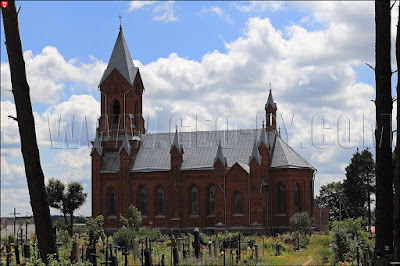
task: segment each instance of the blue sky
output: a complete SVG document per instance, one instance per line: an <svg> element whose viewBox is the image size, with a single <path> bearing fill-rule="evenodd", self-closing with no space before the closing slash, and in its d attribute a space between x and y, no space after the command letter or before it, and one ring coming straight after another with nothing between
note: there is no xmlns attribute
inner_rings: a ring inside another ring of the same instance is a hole
<svg viewBox="0 0 400 266"><path fill-rule="evenodd" d="M144 95L144 115L150 131L169 131L167 119L174 115L182 118L188 125L192 125L197 114L200 129L209 130L213 126L205 121L221 114L236 118L238 128L255 128L257 119L260 128L270 82L278 110L278 122L284 131L284 123L289 137L282 133L283 137L307 160L318 169L315 190L316 194L322 184L344 179L344 170L356 148L372 147L371 127L374 123L374 105L370 100L375 98L374 87L374 73L364 63L374 64L374 2L230 2L179 1L175 2L117 1L82 2L18 1L16 6L23 5L19 14L19 24L34 112L43 169L46 177L60 178L65 182L77 180L83 183L89 195L88 202L77 213L90 216L90 150L84 138L74 141L72 149L54 139L55 120L61 115L63 128L69 128L68 120L74 115L77 122L86 115L89 139L93 139L96 119L100 112L98 83L110 57L119 29L119 15L121 15L124 34L135 65L139 67L146 91ZM14 207L23 214L31 213L16 123L6 117L15 114L15 107L10 91L11 87L5 46L1 45L1 137L2 217L11 212ZM398 9L394 8L392 32L393 41ZM346 126L346 119L350 119L350 143L346 142L349 130ZM53 136L53 143L50 143L49 122ZM323 117L328 126L320 126ZM365 131L364 144L360 133Z"/></svg>

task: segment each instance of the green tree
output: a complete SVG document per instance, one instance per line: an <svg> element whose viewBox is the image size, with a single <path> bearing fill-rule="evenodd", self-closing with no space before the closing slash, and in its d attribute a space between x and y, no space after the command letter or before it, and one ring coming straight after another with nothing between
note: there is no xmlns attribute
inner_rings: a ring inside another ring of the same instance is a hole
<svg viewBox="0 0 400 266"><path fill-rule="evenodd" d="M312 220L307 212L303 212L299 213L295 213L290 219L290 225L293 231L297 231L303 234L304 235L307 233L311 232L313 225L313 220Z"/></svg>
<svg viewBox="0 0 400 266"><path fill-rule="evenodd" d="M82 184L78 182L72 182L65 186L61 181L57 179L52 178L47 181L46 190L47 199L49 206L54 208L60 211L63 216L66 226L67 224L68 231L71 237L73 234L73 213L82 206L85 202L87 197L87 193L84 193ZM67 217L69 215L70 220L68 223Z"/></svg>
<svg viewBox="0 0 400 266"><path fill-rule="evenodd" d="M343 219L348 218L345 211L343 210L344 206L339 206L341 201L347 208L348 204L347 198L344 195L343 183L339 182L332 182L322 186L321 187L319 196L317 196L314 202L316 207L330 207L330 219L334 221L339 221L341 217Z"/></svg>
<svg viewBox="0 0 400 266"><path fill-rule="evenodd" d="M139 231L142 220L141 219L141 214L139 210L134 206L131 204L130 203L129 210L129 216L130 217L126 218L120 214L120 220L124 225L126 227L130 229L132 229L136 231Z"/></svg>
<svg viewBox="0 0 400 266"><path fill-rule="evenodd" d="M105 239L105 235L103 227L104 223L104 217L101 215L100 215L95 218L90 218L92 217L86 218L85 219L88 235L93 234L93 240L96 241L100 238L103 240Z"/></svg>
<svg viewBox="0 0 400 266"><path fill-rule="evenodd" d="M357 149L356 153L354 153L350 164L346 168L346 178L343 183L344 193L345 196L348 200L348 210L351 218L356 218L361 217L368 218L368 224L371 224L371 211L370 207L371 203L370 194L375 192L376 187L375 168L375 163L373 159L372 154L368 149L365 149L361 152Z"/></svg>

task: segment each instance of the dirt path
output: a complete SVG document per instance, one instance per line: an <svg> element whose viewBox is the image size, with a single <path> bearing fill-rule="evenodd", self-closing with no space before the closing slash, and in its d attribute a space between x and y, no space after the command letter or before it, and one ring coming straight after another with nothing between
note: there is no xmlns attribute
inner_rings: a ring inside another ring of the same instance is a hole
<svg viewBox="0 0 400 266"><path fill-rule="evenodd" d="M302 266L306 266L309 265L312 261L312 256L309 256L307 261L305 261L302 265Z"/></svg>

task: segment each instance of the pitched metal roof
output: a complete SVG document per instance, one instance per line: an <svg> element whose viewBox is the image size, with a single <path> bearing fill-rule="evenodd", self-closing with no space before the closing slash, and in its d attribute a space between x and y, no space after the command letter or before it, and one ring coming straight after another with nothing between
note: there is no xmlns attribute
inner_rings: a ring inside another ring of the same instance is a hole
<svg viewBox="0 0 400 266"><path fill-rule="evenodd" d="M273 99L272 92L270 88L268 99L267 102L265 106L265 110L267 109L268 105L271 105L273 109L277 109L277 106Z"/></svg>
<svg viewBox="0 0 400 266"><path fill-rule="evenodd" d="M100 169L100 173L118 173L120 169L120 157L118 153L116 152L107 152L109 153L105 153L103 157L103 161Z"/></svg>
<svg viewBox="0 0 400 266"><path fill-rule="evenodd" d="M237 161L246 166L252 153L255 140L260 138L261 133L261 129L246 129L244 130L214 131L180 132L180 145L184 147L183 161L181 166L181 170L205 169L212 169L214 164L214 159L218 149L218 140L222 140L221 147L223 154L226 158L228 168L232 167ZM138 151L133 158L130 171L138 172L159 171L169 171L170 167L170 148L174 141L175 133L158 133L141 135L142 140ZM290 147L279 138L273 130L266 133L266 138L269 143L275 143L275 138L277 144L271 146L272 163L271 168L314 168Z"/></svg>
<svg viewBox="0 0 400 266"><path fill-rule="evenodd" d="M310 164L300 155L295 151L279 137L277 137L276 140L273 153L271 165L272 168L307 168L315 170L315 168Z"/></svg>
<svg viewBox="0 0 400 266"><path fill-rule="evenodd" d="M122 76L132 85L137 72L138 68L134 66L130 53L123 34L122 30L121 28L115 44L107 67L103 74L103 75L98 86L100 87L105 80L111 73L116 68Z"/></svg>

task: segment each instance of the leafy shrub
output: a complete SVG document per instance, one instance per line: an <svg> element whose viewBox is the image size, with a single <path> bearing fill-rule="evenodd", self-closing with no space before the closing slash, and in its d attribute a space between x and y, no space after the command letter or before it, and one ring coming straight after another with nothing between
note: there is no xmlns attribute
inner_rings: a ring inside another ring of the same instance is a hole
<svg viewBox="0 0 400 266"><path fill-rule="evenodd" d="M367 236L367 232L364 231L364 220L360 217L357 219L350 218L343 221L336 221L332 223L332 234L334 258L335 262L344 261L352 257L356 257L357 248L361 245L368 242Z"/></svg>
<svg viewBox="0 0 400 266"><path fill-rule="evenodd" d="M298 231L304 234L312 232L311 231L314 223L307 212L302 212L300 213L295 213L290 219L290 225L293 231Z"/></svg>
<svg viewBox="0 0 400 266"><path fill-rule="evenodd" d="M103 241L105 239L105 235L103 227L104 221L104 219L102 215L100 215L95 218L86 218L86 226L88 234L88 235L93 234L93 241L97 241L100 237Z"/></svg>
<svg viewBox="0 0 400 266"><path fill-rule="evenodd" d="M118 245L125 248L126 250L129 246L133 246L134 240L135 236L136 238L136 233L135 231L130 229L130 228L125 227L121 229L113 235L116 240Z"/></svg>
<svg viewBox="0 0 400 266"><path fill-rule="evenodd" d="M152 242L160 240L162 238L162 234L161 234L160 230L146 227L141 227L139 230L138 235L140 239L145 239L146 237L150 239Z"/></svg>
<svg viewBox="0 0 400 266"><path fill-rule="evenodd" d="M299 244L300 248L306 248L310 241L310 237L306 235L301 235L299 240Z"/></svg>
<svg viewBox="0 0 400 266"><path fill-rule="evenodd" d="M333 253L331 249L327 247L324 247L318 250L318 256L319 254L322 258L322 262L325 263L329 262L331 259L333 255Z"/></svg>

